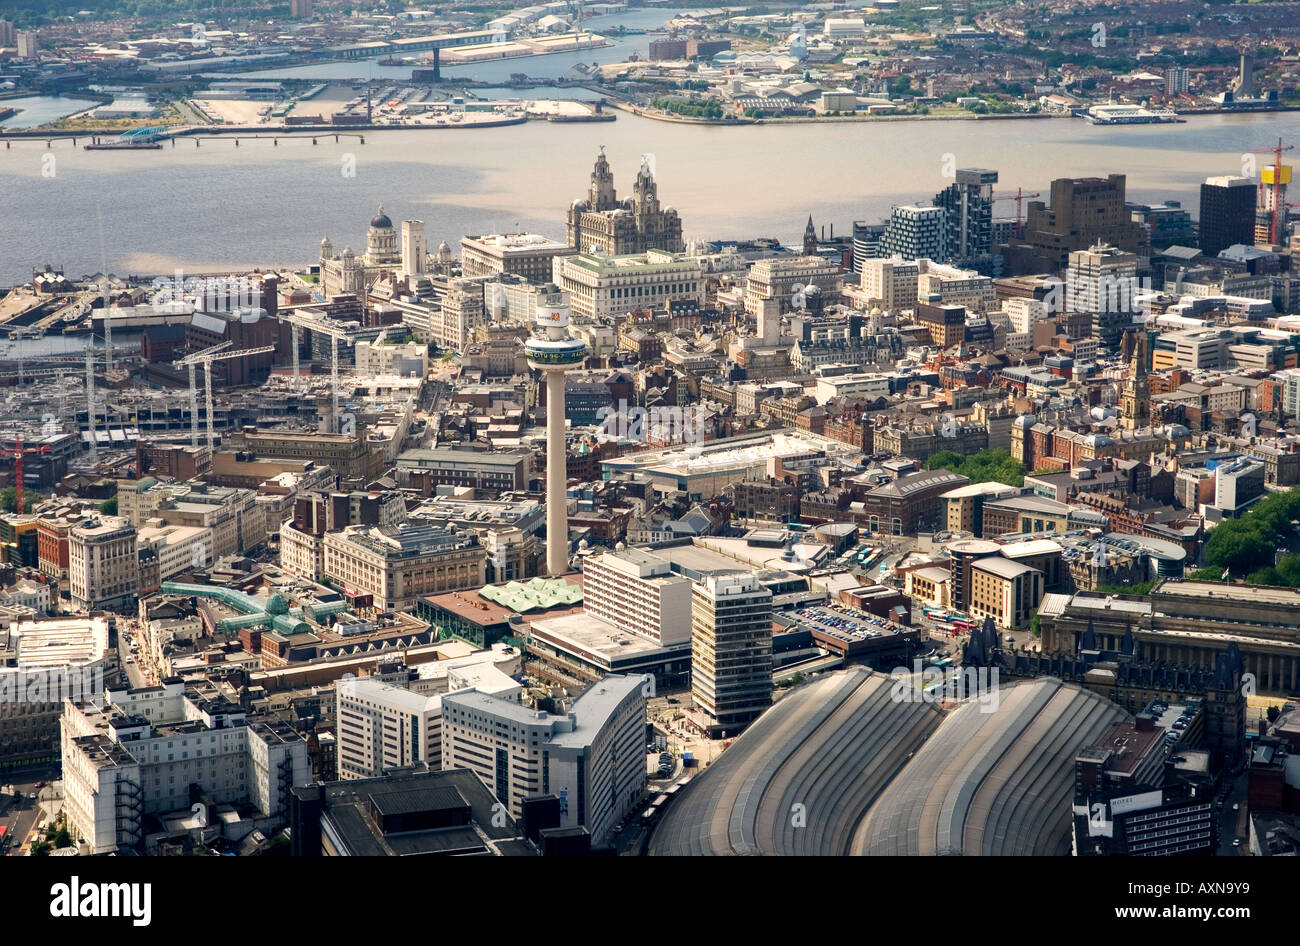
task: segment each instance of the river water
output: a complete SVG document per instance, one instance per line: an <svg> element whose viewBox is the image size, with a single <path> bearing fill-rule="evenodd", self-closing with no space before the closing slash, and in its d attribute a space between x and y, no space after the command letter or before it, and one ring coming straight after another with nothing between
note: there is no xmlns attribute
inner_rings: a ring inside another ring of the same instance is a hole
<svg viewBox="0 0 1300 946"><path fill-rule="evenodd" d="M425 220L431 248L443 240L455 247L462 235L528 229L563 239L565 209L586 192L593 159L605 147L620 194L629 194L642 154L654 154L660 200L679 210L687 240L768 236L797 244L810 212L816 223L846 233L855 219L880 219L893 204L928 200L945 185L944 166L994 168L1000 172L999 192L1047 192L1052 178L1125 173L1130 201L1180 200L1197 216L1199 184L1209 175L1241 174L1244 150L1300 139L1300 112L1193 117L1181 124L1107 127L1072 119L956 121L927 120L759 125L729 127L657 122L621 113L615 122L559 124L538 121L500 128L365 132L365 145L346 137L271 141L181 140L158 151L87 152L66 142L21 141L0 149L0 185L7 197L0 212L0 286L29 281L32 267L51 263L73 276L101 271L140 274L315 262L321 237L362 252L368 222L380 202L393 220ZM501 62L507 70L539 75L537 65L563 56ZM998 217L1014 217L1014 200L998 203ZM666 11L643 11L661 22ZM631 13L616 19L634 27Z"/></svg>

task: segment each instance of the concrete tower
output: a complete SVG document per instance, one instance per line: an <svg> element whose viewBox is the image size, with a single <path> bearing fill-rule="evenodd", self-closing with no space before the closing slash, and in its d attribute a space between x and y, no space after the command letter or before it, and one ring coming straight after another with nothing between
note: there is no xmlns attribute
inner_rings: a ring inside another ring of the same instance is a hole
<svg viewBox="0 0 1300 946"><path fill-rule="evenodd" d="M565 372L583 365L586 353L585 342L568 336L569 311L567 306L539 304L536 309L534 335L524 344L529 366L544 373L547 393L547 469L546 473L547 571L550 576L557 577L568 571L568 528L565 490L567 479L566 417L565 402Z"/></svg>
<svg viewBox="0 0 1300 946"><path fill-rule="evenodd" d="M406 220L402 222L401 235L402 276L419 276L425 274L427 267L426 230L423 220Z"/></svg>

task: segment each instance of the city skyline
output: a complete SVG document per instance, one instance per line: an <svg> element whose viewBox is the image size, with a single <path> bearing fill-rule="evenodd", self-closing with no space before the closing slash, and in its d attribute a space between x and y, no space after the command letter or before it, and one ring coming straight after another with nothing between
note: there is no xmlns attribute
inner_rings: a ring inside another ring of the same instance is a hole
<svg viewBox="0 0 1300 946"><path fill-rule="evenodd" d="M720 8L630 0L436 6L405 0L247 0L222 6L16 0L0 22L0 463L0 860L16 867L13 910L171 929L190 916L203 861L284 877L282 858L365 857L364 876L337 875L400 928L421 915L399 896L428 858L617 857L626 882L681 857L1019 857L1063 863L1076 920L1289 918L1282 874L1241 859L1300 855L1300 209L1290 188L1300 132L1300 3L1079 8L1056 2L878 0L864 8L808 3ZM219 906L218 921L242 934L284 910L282 897ZM1024 897L1028 917L1060 920L1060 898ZM882 893L900 903L918 884L891 868ZM339 909L295 911L306 931ZM442 912L457 919L479 905L470 894Z"/></svg>

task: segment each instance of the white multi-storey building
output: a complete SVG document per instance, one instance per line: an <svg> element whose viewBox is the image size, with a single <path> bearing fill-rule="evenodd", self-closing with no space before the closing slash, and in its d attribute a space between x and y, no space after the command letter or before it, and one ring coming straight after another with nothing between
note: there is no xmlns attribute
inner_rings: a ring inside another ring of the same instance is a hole
<svg viewBox="0 0 1300 946"><path fill-rule="evenodd" d="M0 764L37 763L58 754L59 722L65 699L82 699L100 693L106 678L115 678L118 665L117 651L109 646L109 623L106 618L81 616L49 618L32 616L13 621L7 613L0 612Z"/></svg>
<svg viewBox="0 0 1300 946"><path fill-rule="evenodd" d="M344 679L336 685L337 712L336 723L338 779L370 778L383 775L386 769L424 763L435 769L441 767L441 697L420 695L408 689L372 678Z"/></svg>
<svg viewBox="0 0 1300 946"><path fill-rule="evenodd" d="M1138 257L1112 246L1099 243L1090 248L1069 253L1069 266L1066 276L1066 313L1085 313L1091 318L1091 334L1113 351L1117 351L1121 335L1132 328L1143 310L1137 276Z"/></svg>
<svg viewBox="0 0 1300 946"><path fill-rule="evenodd" d="M807 299L808 290L815 287L826 302L832 302L843 286L843 273L838 265L819 256L789 256L761 259L753 264L747 275L744 302L747 313L755 317L781 313L797 307L800 293ZM762 333L766 345L774 338L771 332Z"/></svg>
<svg viewBox="0 0 1300 946"><path fill-rule="evenodd" d="M991 277L982 275L976 271L945 264L928 259L918 260L917 299L944 304L962 305L970 312L985 314L996 306L996 291Z"/></svg>
<svg viewBox="0 0 1300 946"><path fill-rule="evenodd" d="M917 261L896 256L889 258L871 258L863 260L860 278L860 289L871 300L875 300L884 311L897 312L913 309L918 299L919 266Z"/></svg>
<svg viewBox="0 0 1300 946"><path fill-rule="evenodd" d="M138 548L153 550L159 562L159 578L163 581L192 569L207 567L213 563L213 539L211 529L194 526L163 525L143 526L138 533Z"/></svg>
<svg viewBox="0 0 1300 946"><path fill-rule="evenodd" d="M665 307L668 303L678 301L701 301L701 269L697 260L661 250L651 250L644 253L618 256L603 256L587 253L555 258L555 284L569 293L571 309L575 315L590 318L616 317L631 312Z"/></svg>
<svg viewBox="0 0 1300 946"><path fill-rule="evenodd" d="M594 847L605 842L615 826L640 806L648 790L645 760L645 704L653 679L642 675L611 675L594 684L574 703L571 712L562 716L527 708L513 701L473 690L443 696L443 768L465 767L474 771L516 819L522 815L522 803L533 796L553 794L561 799L561 827L586 827Z"/></svg>
<svg viewBox="0 0 1300 946"><path fill-rule="evenodd" d="M71 529L69 533L69 578L71 599L74 606L83 610L112 609L127 605L137 595L139 580L139 564L136 529L125 519L117 516L90 520Z"/></svg>
<svg viewBox="0 0 1300 946"><path fill-rule="evenodd" d="M316 534L302 531L295 526L293 520L284 522L280 529L279 551L281 568L286 572L318 582L324 575L324 534Z"/></svg>
<svg viewBox="0 0 1300 946"><path fill-rule="evenodd" d="M656 643L671 645L690 639L692 583L688 578L674 574L667 559L640 549L627 549L587 557L583 564L584 611L619 627L638 634Z"/></svg>
<svg viewBox="0 0 1300 946"><path fill-rule="evenodd" d="M1041 300L1029 298L1009 298L1004 301L1002 305L1003 310L1007 315L1015 332L1032 335L1036 323L1046 320L1048 316L1047 305Z"/></svg>
<svg viewBox="0 0 1300 946"><path fill-rule="evenodd" d="M523 687L493 663L491 650L469 656L448 667L440 685L422 677L415 680L388 680L375 677L345 678L336 685L336 725L338 778L343 779L378 777L390 768L424 764L433 770L442 766L442 696L444 691L475 690L503 700L518 701Z"/></svg>
<svg viewBox="0 0 1300 946"><path fill-rule="evenodd" d="M306 741L287 725L253 717L236 704L206 698L177 681L136 690L108 689L100 702L65 702L61 738L64 807L71 829L97 854L140 845L144 839L144 820L147 815L191 809L191 786L197 786L216 803L250 804L265 819L286 816L290 788L311 782L311 769Z"/></svg>
<svg viewBox="0 0 1300 946"><path fill-rule="evenodd" d="M485 276L506 273L516 275L538 284L549 282L553 276L555 258L574 254L576 250L567 244L555 241L541 235L528 233L464 236L461 241L462 259L462 272L466 277Z"/></svg>

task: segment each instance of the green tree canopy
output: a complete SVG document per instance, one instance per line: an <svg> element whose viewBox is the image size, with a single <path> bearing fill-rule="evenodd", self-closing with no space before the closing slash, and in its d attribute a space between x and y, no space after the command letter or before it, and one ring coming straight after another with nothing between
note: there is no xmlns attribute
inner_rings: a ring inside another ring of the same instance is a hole
<svg viewBox="0 0 1300 946"><path fill-rule="evenodd" d="M968 478L974 483L983 482L998 482L1017 487L1022 486L1025 472L1023 465L1014 459L1006 449L999 448L981 451L973 455L965 456L953 451L941 451L931 456L925 463L925 468L930 470L945 469Z"/></svg>

